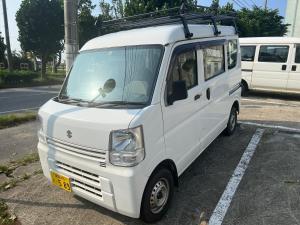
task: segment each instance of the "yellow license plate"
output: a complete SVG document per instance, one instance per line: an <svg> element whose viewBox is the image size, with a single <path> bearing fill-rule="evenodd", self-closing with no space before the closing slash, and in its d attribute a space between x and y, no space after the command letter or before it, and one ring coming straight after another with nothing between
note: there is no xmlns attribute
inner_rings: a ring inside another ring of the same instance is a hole
<svg viewBox="0 0 300 225"><path fill-rule="evenodd" d="M59 174L52 171L51 170L51 175L52 183L57 186L69 192L71 192L70 178L69 180L69 178Z"/></svg>

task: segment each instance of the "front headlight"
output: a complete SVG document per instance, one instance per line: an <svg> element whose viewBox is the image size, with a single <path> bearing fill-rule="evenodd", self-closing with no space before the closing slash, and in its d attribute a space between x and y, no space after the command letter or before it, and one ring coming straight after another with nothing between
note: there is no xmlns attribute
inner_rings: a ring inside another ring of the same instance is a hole
<svg viewBox="0 0 300 225"><path fill-rule="evenodd" d="M131 167L136 165L140 163L144 159L145 155L144 143L143 130L141 125L139 127L122 130L112 131L110 135L110 144L109 148L110 152L109 153L110 163L117 166Z"/></svg>

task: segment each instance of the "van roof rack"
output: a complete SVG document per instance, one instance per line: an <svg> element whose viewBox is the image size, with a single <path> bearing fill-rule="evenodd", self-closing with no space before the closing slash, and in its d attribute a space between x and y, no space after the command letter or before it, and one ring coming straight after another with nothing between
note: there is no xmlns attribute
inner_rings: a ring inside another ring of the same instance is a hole
<svg viewBox="0 0 300 225"><path fill-rule="evenodd" d="M99 24L100 29L110 29L113 31L128 30L132 29L171 24L182 24L184 32L186 38L192 38L193 36L189 29L188 24L212 24L214 28L214 35L217 36L222 33L218 30L217 24L226 21L231 21L234 27L237 35L238 33L235 16L233 12L229 15L215 15L209 12L212 8L196 5L188 6L184 0L180 7L176 7L164 10L159 10L152 12L116 19L104 21Z"/></svg>

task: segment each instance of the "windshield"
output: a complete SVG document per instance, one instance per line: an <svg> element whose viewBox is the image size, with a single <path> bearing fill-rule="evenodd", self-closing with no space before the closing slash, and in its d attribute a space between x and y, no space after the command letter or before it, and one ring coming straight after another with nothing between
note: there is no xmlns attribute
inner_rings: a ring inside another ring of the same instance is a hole
<svg viewBox="0 0 300 225"><path fill-rule="evenodd" d="M93 103L136 103L147 104L151 99L152 91L154 87L160 64L163 48L160 46L136 46L132 47L126 47L84 52L77 56L76 60L60 94L59 99L74 99L86 102Z"/></svg>

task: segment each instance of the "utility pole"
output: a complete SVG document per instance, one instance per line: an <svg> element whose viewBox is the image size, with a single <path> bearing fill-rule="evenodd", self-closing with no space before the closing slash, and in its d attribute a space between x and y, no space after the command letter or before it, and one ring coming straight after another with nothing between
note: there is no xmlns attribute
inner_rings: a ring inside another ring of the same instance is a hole
<svg viewBox="0 0 300 225"><path fill-rule="evenodd" d="M77 17L78 5L79 0L64 0L64 14L65 34L65 45L66 65L66 72L68 72L72 65L77 55L79 50L78 31L77 23L78 19Z"/></svg>
<svg viewBox="0 0 300 225"><path fill-rule="evenodd" d="M4 20L5 34L6 42L7 56L8 68L9 72L12 72L13 68L12 61L11 49L10 42L9 31L7 15L6 0L2 0L2 4Z"/></svg>
<svg viewBox="0 0 300 225"><path fill-rule="evenodd" d="M267 10L268 4L268 0L265 0L265 5L264 3L265 7L264 5L265 10Z"/></svg>

